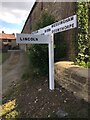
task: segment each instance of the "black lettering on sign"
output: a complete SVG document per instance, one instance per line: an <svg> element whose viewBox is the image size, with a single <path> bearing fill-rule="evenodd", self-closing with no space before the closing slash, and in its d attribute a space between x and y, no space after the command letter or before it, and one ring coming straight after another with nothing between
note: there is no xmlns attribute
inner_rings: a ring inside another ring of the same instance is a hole
<svg viewBox="0 0 90 120"><path fill-rule="evenodd" d="M72 20L75 18L71 17L71 21Z"/></svg>
<svg viewBox="0 0 90 120"><path fill-rule="evenodd" d="M40 34L43 35L44 35L44 33Z"/></svg>
<svg viewBox="0 0 90 120"><path fill-rule="evenodd" d="M31 41L34 41L34 38L31 38Z"/></svg>
<svg viewBox="0 0 90 120"><path fill-rule="evenodd" d="M59 28L58 31L59 33Z"/></svg>
<svg viewBox="0 0 90 120"><path fill-rule="evenodd" d="M69 18L65 21L68 22L70 21L70 18Z"/></svg>
<svg viewBox="0 0 90 120"><path fill-rule="evenodd" d="M30 37L32 38L28 37L25 37L21 38L20 36L20 41L38 41L38 38L36 38Z"/></svg>
<svg viewBox="0 0 90 120"><path fill-rule="evenodd" d="M50 26L53 28L60 25L64 23L66 23L75 19L74 18L73 16L71 17L70 17L60 21L53 24ZM47 29L47 30L44 31L46 32L51 31L51 29ZM70 27L71 27L71 26L70 25ZM62 27L62 29L63 29L63 28ZM53 31L52 32L53 34Z"/></svg>
<svg viewBox="0 0 90 120"><path fill-rule="evenodd" d="M70 27L72 27L72 24L70 24Z"/></svg>
<svg viewBox="0 0 90 120"><path fill-rule="evenodd" d="M23 39L28 40L26 37Z"/></svg>
<svg viewBox="0 0 90 120"><path fill-rule="evenodd" d="M62 25L62 20L61 23Z"/></svg>
<svg viewBox="0 0 90 120"><path fill-rule="evenodd" d="M29 36L28 38L27 38L29 42L30 40Z"/></svg>
<svg viewBox="0 0 90 120"><path fill-rule="evenodd" d="M20 41L22 41L22 38L20 36Z"/></svg>
<svg viewBox="0 0 90 120"><path fill-rule="evenodd" d="M70 24L69 24L59 28L52 30L52 33L56 33L62 31L67 30L71 28L74 28L74 23ZM69 18L68 20L70 20Z"/></svg>
<svg viewBox="0 0 90 120"><path fill-rule="evenodd" d="M62 27L62 30L64 30L64 27Z"/></svg>
<svg viewBox="0 0 90 120"><path fill-rule="evenodd" d="M38 38L36 38L36 41L38 41Z"/></svg>
<svg viewBox="0 0 90 120"><path fill-rule="evenodd" d="M31 38L31 41L38 41L38 38Z"/></svg>
<svg viewBox="0 0 90 120"><path fill-rule="evenodd" d="M73 22L72 27L74 27L74 23Z"/></svg>
<svg viewBox="0 0 90 120"><path fill-rule="evenodd" d="M67 29L69 29L71 27L71 23L70 25L67 25Z"/></svg>
<svg viewBox="0 0 90 120"><path fill-rule="evenodd" d="M46 32L44 33L51 31L51 29L49 28L43 32Z"/></svg>

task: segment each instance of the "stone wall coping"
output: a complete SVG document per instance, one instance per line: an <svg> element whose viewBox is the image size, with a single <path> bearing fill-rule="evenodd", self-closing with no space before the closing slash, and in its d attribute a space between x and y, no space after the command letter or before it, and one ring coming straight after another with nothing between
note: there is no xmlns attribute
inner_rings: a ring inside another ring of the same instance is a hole
<svg viewBox="0 0 90 120"><path fill-rule="evenodd" d="M74 62L70 61L59 61L61 62L57 62L56 61L55 66L61 67L65 69L67 69L74 74L74 73L78 75L79 76L84 77L88 79L90 78L89 72L90 74L90 69L88 68L84 68L80 66L74 64Z"/></svg>

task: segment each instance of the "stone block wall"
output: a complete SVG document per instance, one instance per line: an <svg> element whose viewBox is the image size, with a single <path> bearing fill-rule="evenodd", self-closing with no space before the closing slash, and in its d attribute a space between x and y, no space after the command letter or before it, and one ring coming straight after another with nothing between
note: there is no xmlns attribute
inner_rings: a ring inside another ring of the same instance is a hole
<svg viewBox="0 0 90 120"><path fill-rule="evenodd" d="M55 79L59 84L60 85L67 90L71 92L73 92L74 95L81 99L85 99L83 100L88 101L90 102L89 100L90 100L89 98L90 92L88 88L89 88L89 82L90 76L88 75L88 71L90 71L90 70L86 68L82 68L73 64L73 62L59 62L55 63Z"/></svg>

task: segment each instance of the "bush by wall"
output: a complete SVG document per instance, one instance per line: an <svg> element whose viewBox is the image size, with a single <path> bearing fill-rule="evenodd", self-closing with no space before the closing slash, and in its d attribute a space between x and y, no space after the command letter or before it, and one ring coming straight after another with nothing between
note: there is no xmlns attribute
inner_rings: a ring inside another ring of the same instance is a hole
<svg viewBox="0 0 90 120"><path fill-rule="evenodd" d="M48 58L49 60L48 55L48 45L36 45L32 44L34 45L30 46L29 51L29 55L30 61L33 66L36 70L38 74L47 74L48 72L48 60L49 62ZM51 24L55 21L54 17L50 15L46 12L43 12L40 17L37 23L36 24L35 29L37 29L37 30Z"/></svg>
<svg viewBox="0 0 90 120"><path fill-rule="evenodd" d="M77 59L76 59L78 64L81 66L88 67L90 68L90 35L88 29L89 31L88 27L89 29L89 17L88 6L88 2L79 2L77 3L78 9L77 8L78 23L78 54Z"/></svg>

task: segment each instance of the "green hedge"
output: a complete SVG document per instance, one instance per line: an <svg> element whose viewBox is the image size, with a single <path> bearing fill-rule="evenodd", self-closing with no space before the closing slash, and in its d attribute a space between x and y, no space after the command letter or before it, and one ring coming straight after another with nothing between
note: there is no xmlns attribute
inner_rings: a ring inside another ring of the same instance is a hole
<svg viewBox="0 0 90 120"><path fill-rule="evenodd" d="M88 6L88 2L79 2L77 3L78 9L77 8L78 23L78 55L76 60L78 65L85 67L90 67L90 51L89 53L90 49L90 35L88 30L89 24L89 15Z"/></svg>

